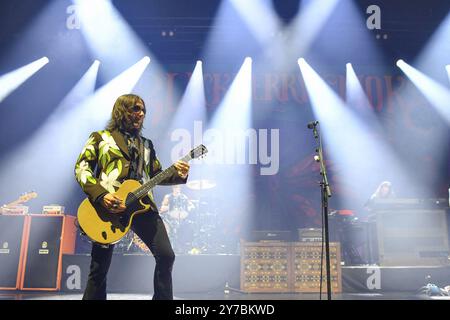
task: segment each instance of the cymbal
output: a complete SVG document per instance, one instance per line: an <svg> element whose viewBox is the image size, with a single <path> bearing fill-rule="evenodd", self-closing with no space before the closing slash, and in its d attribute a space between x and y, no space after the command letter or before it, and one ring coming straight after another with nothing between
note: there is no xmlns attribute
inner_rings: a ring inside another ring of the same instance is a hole
<svg viewBox="0 0 450 320"><path fill-rule="evenodd" d="M210 180L202 179L198 180L193 180L186 183L186 186L191 189L196 190L204 190L214 188L216 185L216 183Z"/></svg>

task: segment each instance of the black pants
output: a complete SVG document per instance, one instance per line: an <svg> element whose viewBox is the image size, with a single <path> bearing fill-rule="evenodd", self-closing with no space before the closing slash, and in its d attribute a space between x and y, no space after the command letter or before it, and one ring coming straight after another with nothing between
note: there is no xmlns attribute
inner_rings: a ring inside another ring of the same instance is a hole
<svg viewBox="0 0 450 320"><path fill-rule="evenodd" d="M172 271L175 255L173 251L163 222L159 214L153 213L135 214L131 228L148 247L154 255L156 263L154 274L154 291L153 300L173 300L172 277ZM92 247L90 271L86 288L83 297L84 300L97 300L106 299L106 289L107 273L110 266L113 253L114 245L104 246L94 243Z"/></svg>

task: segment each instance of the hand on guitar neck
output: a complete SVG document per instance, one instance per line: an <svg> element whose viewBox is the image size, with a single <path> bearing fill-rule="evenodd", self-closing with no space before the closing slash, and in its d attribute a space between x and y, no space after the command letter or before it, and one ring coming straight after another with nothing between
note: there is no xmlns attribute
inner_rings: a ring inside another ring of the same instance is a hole
<svg viewBox="0 0 450 320"><path fill-rule="evenodd" d="M190 167L189 163L186 162L186 161L178 160L174 165L174 166L176 169L179 176L184 179L187 177Z"/></svg>
<svg viewBox="0 0 450 320"><path fill-rule="evenodd" d="M110 193L107 193L103 198L101 202L101 203L109 212L114 213L118 213L123 212L126 208L126 207L122 200L116 196Z"/></svg>

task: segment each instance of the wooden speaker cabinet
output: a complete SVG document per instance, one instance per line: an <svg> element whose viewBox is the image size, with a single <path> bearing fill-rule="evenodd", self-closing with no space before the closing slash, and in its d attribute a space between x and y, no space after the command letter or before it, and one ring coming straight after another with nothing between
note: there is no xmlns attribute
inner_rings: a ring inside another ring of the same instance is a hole
<svg viewBox="0 0 450 320"><path fill-rule="evenodd" d="M247 242L241 241L241 273L240 282L241 290L245 292L268 292L272 293L293 292L319 292L320 286L320 263L321 243L283 242ZM332 292L341 292L341 270L340 247L339 243L330 243L330 260L332 288ZM323 283L322 292L326 292L326 273L325 256L324 254L323 267Z"/></svg>
<svg viewBox="0 0 450 320"><path fill-rule="evenodd" d="M293 277L294 289L295 292L320 292L320 272L322 244L319 242L309 242L307 243L293 243L292 250ZM331 242L329 246L330 254L331 292L338 293L342 292L340 243ZM324 252L322 266L322 292L327 292L327 287L326 258Z"/></svg>
<svg viewBox="0 0 450 320"><path fill-rule="evenodd" d="M290 243L283 243L241 242L241 290L247 292L290 292L292 289L290 285L291 274L291 248Z"/></svg>

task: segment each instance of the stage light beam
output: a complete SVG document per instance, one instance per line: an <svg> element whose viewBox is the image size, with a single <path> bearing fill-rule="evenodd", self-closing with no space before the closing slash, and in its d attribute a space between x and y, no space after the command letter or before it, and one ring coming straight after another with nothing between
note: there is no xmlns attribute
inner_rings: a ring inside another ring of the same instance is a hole
<svg viewBox="0 0 450 320"><path fill-rule="evenodd" d="M367 122L371 124L375 128L379 130L381 129L379 125L378 121L375 115L372 111L373 110L369 101L363 89L359 80L351 63L346 63L346 102L348 106L352 108L356 111L356 115L360 118L367 117Z"/></svg>
<svg viewBox="0 0 450 320"><path fill-rule="evenodd" d="M442 85L428 76L423 73L412 66L403 61L399 61L397 64L398 66L427 99L445 119L450 125L450 110L448 106L450 99L450 91Z"/></svg>
<svg viewBox="0 0 450 320"><path fill-rule="evenodd" d="M259 42L261 44L265 44L269 42L273 33L281 27L280 21L272 9L266 1L254 0L247 0L243 1L239 0L230 0L240 15ZM264 24L260 22L264 20Z"/></svg>
<svg viewBox="0 0 450 320"><path fill-rule="evenodd" d="M340 0L318 1L310 0L308 1L302 2L299 12L288 27L281 31L281 36L276 40L280 43L276 45L283 47L284 55L289 60L297 55L306 53L308 51Z"/></svg>
<svg viewBox="0 0 450 320"><path fill-rule="evenodd" d="M200 123L203 127L203 124L206 120L206 101L204 89L204 84L202 63L199 59L196 64L188 83L183 96L178 106L175 114L167 131L166 135L170 136L172 141L178 142L173 149L169 152L170 144L164 144L161 149L164 154L171 152L171 158L172 162L176 161L194 147L201 143L201 136L196 135L196 128ZM191 136L194 139L182 139L187 136Z"/></svg>
<svg viewBox="0 0 450 320"><path fill-rule="evenodd" d="M448 76L450 82L450 65L446 65L446 69Z"/></svg>
<svg viewBox="0 0 450 320"><path fill-rule="evenodd" d="M95 85L98 72L99 62L94 62L86 73L56 109L54 113L39 130L23 144L18 146L14 151L5 157L4 162L10 165L0 168L0 179L15 181L10 184L11 189L21 190L24 180L48 203L65 203L70 202L72 187L77 188L73 173L73 166L83 145L91 132L103 129L111 114L112 106L119 95L131 92L149 63L149 59L145 57L118 75L94 93ZM52 146L51 152L36 152L36 150L45 150L48 146ZM46 179L41 179L44 172ZM58 162L58 166L53 165Z"/></svg>
<svg viewBox="0 0 450 320"><path fill-rule="evenodd" d="M411 177L404 172L400 163L387 144L382 142L376 132L373 132L372 124L366 125L353 115L351 110L314 70L304 59L299 59L299 64L311 102L313 111L320 123L320 127L324 137L325 155L329 151L329 158L342 175L339 181L340 189L345 189L348 196L342 201L350 208L360 207L367 199L362 197L370 196L373 190L368 186L375 185L388 178L398 186L402 186L406 189L410 186L415 186ZM358 193L353 192L358 189Z"/></svg>
<svg viewBox="0 0 450 320"><path fill-rule="evenodd" d="M0 166L0 179L13 179L9 186L10 190L17 193L23 192L24 183L33 189L39 194L39 198L35 201L43 205L50 203L61 204L67 207L65 200L69 200L70 194L70 186L74 183L72 168L79 148L78 144L83 142L86 138L79 135L80 122L78 118L79 112L78 106L86 99L94 93L100 61L95 61L55 109L49 118L41 125L37 131L26 140L23 144L17 145L13 152L6 154L4 162L9 166ZM51 152L36 152L36 150L44 150L52 145Z"/></svg>
<svg viewBox="0 0 450 320"><path fill-rule="evenodd" d="M2 101L22 84L47 64L49 63L49 60L46 56L35 61L16 70L10 72L0 77L0 102Z"/></svg>
<svg viewBox="0 0 450 320"><path fill-rule="evenodd" d="M251 198L253 193L252 180L252 165L257 164L258 159L259 138L261 133L251 128L252 94L252 59L248 56L244 61L224 97L203 135L203 141L208 146L209 152L205 159L202 174L205 178L215 180L221 191L220 196L223 203L220 219L232 220L235 225L246 226L253 213L253 204ZM237 206L239 210L231 210L231 206ZM228 239L217 239L223 243Z"/></svg>

